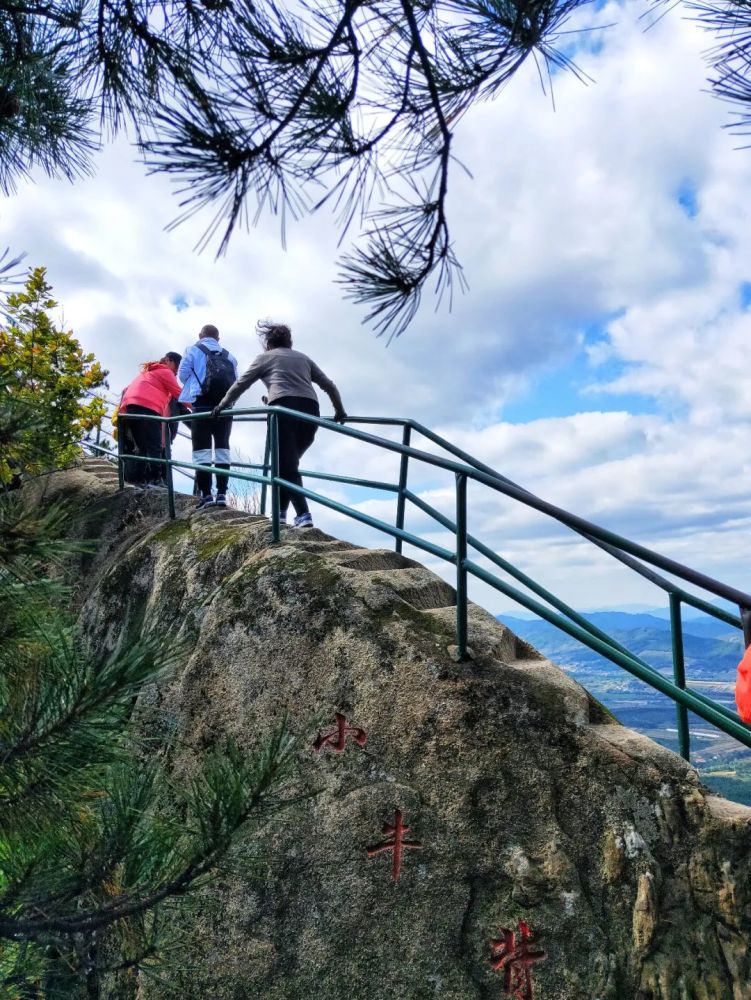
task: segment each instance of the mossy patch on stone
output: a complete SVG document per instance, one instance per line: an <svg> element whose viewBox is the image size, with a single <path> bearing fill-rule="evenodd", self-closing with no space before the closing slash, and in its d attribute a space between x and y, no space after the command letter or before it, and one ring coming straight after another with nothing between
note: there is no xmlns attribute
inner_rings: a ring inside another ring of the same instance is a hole
<svg viewBox="0 0 751 1000"><path fill-rule="evenodd" d="M151 537L153 541L161 543L169 543L176 542L183 539L191 530L191 526L190 521L186 518L178 518L168 521L154 532Z"/></svg>
<svg viewBox="0 0 751 1000"><path fill-rule="evenodd" d="M201 560L209 560L230 547L242 541L245 535L244 529L240 527L213 528L210 535L197 546L196 553L197 558Z"/></svg>

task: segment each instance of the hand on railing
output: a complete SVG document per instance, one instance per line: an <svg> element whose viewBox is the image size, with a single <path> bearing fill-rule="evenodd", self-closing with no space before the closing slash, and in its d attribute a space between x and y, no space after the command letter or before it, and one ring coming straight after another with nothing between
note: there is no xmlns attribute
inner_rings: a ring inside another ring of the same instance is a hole
<svg viewBox="0 0 751 1000"><path fill-rule="evenodd" d="M347 417L347 413L342 409L336 411L333 418L334 422L342 424L346 421Z"/></svg>

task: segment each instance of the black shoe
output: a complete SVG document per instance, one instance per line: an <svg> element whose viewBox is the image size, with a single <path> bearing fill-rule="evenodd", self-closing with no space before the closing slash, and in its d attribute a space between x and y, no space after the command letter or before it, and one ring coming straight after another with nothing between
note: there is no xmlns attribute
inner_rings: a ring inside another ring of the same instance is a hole
<svg viewBox="0 0 751 1000"><path fill-rule="evenodd" d="M214 497L210 494L202 495L199 499L196 506L196 510L200 510L215 505Z"/></svg>
<svg viewBox="0 0 751 1000"><path fill-rule="evenodd" d="M227 503L226 494L218 493L214 502L214 506L218 507L227 508Z"/></svg>

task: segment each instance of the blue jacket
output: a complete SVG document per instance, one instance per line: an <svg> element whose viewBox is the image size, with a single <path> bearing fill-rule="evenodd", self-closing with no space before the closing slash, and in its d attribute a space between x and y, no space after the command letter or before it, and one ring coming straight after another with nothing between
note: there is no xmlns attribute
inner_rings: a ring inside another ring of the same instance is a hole
<svg viewBox="0 0 751 1000"><path fill-rule="evenodd" d="M198 344L213 351L219 351L223 349L219 342L213 338L207 337L185 348L185 350L178 371L178 378L184 384L178 401L193 404L202 391L202 384L205 379L206 367L206 358L203 352L198 348ZM228 352L229 359L233 366L235 375L237 379L237 361L233 355Z"/></svg>

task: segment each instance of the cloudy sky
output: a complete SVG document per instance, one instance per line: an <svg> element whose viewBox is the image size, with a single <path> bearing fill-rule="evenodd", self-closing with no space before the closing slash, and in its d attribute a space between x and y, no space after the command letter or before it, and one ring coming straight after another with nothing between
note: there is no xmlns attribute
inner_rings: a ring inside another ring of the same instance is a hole
<svg viewBox="0 0 751 1000"><path fill-rule="evenodd" d="M473 176L454 170L449 203L453 235L470 287L449 312L427 300L415 324L389 347L362 324L358 309L341 301L335 279L336 234L329 218L322 215L288 227L286 252L280 245L278 220L266 218L248 233L237 233L225 258L192 251L208 217L168 233L164 229L178 211L174 192L164 178L147 177L125 140L99 155L96 177L73 185L38 177L4 202L3 243L28 252L28 263L45 265L69 326L111 371L111 386L118 390L133 377L140 361L185 348L205 321L218 324L225 344L246 364L259 350L253 327L258 317L274 317L292 325L296 346L312 356L338 384L350 414L411 415L544 498L749 591L751 361L751 156L725 128L729 110L706 93L704 54L710 40L675 9L646 32L645 6L634 2L587 8L578 24L614 26L577 36L577 61L593 80L586 86L569 74L555 76L554 99L543 93L533 64L521 71L496 101L474 109L457 130L457 153ZM471 492L470 530L579 608L661 602L661 594L541 517L483 488ZM306 459L306 465L396 480L396 461L323 432ZM447 514L454 510L451 478L414 468L412 486ZM375 537L319 507L315 520L328 531L376 544ZM508 600L482 586L473 595L494 612L510 607ZM259 437L237 430L235 440L244 456L258 459ZM393 517L393 505L369 494L358 501L369 513ZM436 540L445 537L417 511L406 526ZM254 387L243 400L257 404L261 393Z"/></svg>

